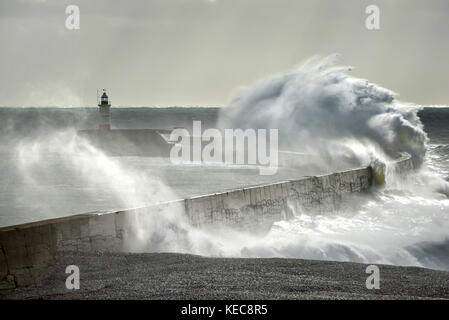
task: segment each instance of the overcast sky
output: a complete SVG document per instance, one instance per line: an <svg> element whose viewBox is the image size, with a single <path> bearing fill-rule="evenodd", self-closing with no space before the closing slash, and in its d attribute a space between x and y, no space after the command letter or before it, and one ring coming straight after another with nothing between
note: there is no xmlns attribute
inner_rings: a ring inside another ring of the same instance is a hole
<svg viewBox="0 0 449 320"><path fill-rule="evenodd" d="M400 94L400 99L421 104L449 104L449 0L387 0L383 1L343 0L116 0L0 0L0 106L83 106L96 105L96 88L108 88L113 105L132 106L211 106L224 105L236 88L249 85L262 78L287 71L313 55L341 54L341 63L355 67L353 74L379 84ZM365 7L371 3L380 6L380 30L373 31L365 29ZM79 5L81 13L80 30L69 30L65 28L66 7L71 4Z"/></svg>

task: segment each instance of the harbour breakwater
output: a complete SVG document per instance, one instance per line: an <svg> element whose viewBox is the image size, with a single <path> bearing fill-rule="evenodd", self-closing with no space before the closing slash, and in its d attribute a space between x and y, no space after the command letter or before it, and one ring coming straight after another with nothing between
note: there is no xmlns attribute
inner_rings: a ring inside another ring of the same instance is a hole
<svg viewBox="0 0 449 320"><path fill-rule="evenodd" d="M338 209L349 194L366 192L374 185L385 182L385 166L381 163L374 163L368 166L325 175L305 177L298 179L240 189L162 203L147 207L114 212L103 212L77 215L13 226L0 228L0 289L8 289L32 284L40 280L61 257L71 252L88 252L97 251L130 252L129 244L136 235L133 231L134 218L139 215L147 215L176 210L183 214L193 226L199 227L224 225L233 228L255 231L265 230L275 221L285 219L302 210L312 210L322 213ZM413 167L412 157L407 154L401 154L389 167L401 175L406 175Z"/></svg>

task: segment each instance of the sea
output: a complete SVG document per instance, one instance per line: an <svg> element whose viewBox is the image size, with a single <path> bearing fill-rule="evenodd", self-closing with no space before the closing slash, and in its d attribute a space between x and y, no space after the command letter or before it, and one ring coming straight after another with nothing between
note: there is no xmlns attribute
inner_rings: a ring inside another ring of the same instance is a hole
<svg viewBox="0 0 449 320"><path fill-rule="evenodd" d="M298 168L281 167L275 175L260 176L258 167L210 164L175 165L165 159L133 156L111 157L77 140L76 130L98 128L98 107L75 108L49 107L0 107L0 227L83 213L103 212L144 206L156 202L219 192L245 186L295 179L303 176L329 172L326 168L312 172ZM158 232L172 235L163 238L159 246L148 250L191 253L209 256L250 257L282 257L417 266L449 271L449 198L434 184L449 180L449 107L425 107L417 113L428 139L425 161L408 185L387 182L386 187L355 198L344 211L319 214L308 212L296 212L294 219L276 222L266 234L256 235L231 230L208 232L187 227L173 228L173 222L156 226ZM203 129L216 127L221 108L217 107L112 107L111 112L111 127L119 129L169 129L181 127L191 130L194 119L202 121ZM157 231L146 230L151 234Z"/></svg>

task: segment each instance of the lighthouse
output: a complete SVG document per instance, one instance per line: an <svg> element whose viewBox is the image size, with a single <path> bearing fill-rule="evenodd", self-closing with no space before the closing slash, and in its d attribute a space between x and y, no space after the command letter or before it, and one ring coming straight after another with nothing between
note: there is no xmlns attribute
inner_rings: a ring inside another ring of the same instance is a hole
<svg viewBox="0 0 449 320"><path fill-rule="evenodd" d="M99 129L102 130L110 130L110 109L111 105L106 91L104 88L102 93L99 103L98 101L98 105L100 113L100 120Z"/></svg>

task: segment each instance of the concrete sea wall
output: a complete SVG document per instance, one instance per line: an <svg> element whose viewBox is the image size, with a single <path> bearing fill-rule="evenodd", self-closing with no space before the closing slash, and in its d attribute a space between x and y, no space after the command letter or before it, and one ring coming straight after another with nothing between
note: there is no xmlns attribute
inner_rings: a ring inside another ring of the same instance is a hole
<svg viewBox="0 0 449 320"><path fill-rule="evenodd" d="M297 180L285 181L272 184L234 190L229 192L186 199L186 211L192 224L196 226L215 224L221 224L241 229L248 229L263 228L277 220L290 217L293 213L302 210L311 210L322 212L338 208L344 196L353 192L362 192L368 190L372 184L372 169L368 167L320 176L307 177Z"/></svg>
<svg viewBox="0 0 449 320"><path fill-rule="evenodd" d="M158 204L150 207L116 212L107 212L96 214L85 214L8 227L0 228L0 289L19 287L34 283L42 278L61 256L69 252L78 251L86 252L99 250L116 251L129 251L129 244L136 235L135 228L139 215L175 212L184 215L192 225L199 227L211 225L223 225L246 230L265 230L275 221L288 218L294 213L303 210L312 210L323 213L330 210L337 210L345 197L352 193L360 193L368 190L385 175L385 167L378 163L371 166L319 176L306 177L299 179L264 185ZM405 173L413 168L412 158L407 154L403 154L394 164L395 170L400 173Z"/></svg>

